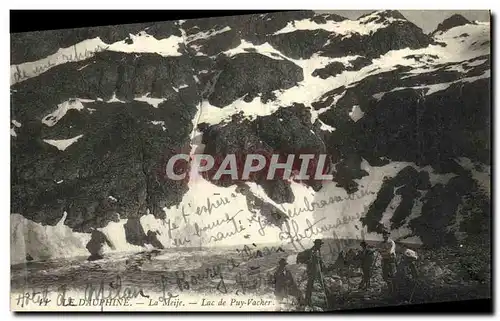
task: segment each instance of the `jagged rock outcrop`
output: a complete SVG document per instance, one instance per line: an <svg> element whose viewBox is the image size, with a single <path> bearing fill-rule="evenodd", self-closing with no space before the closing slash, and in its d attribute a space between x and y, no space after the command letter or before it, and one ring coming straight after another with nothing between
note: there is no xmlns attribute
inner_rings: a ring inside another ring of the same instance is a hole
<svg viewBox="0 0 500 321"><path fill-rule="evenodd" d="M279 163L286 163L288 155L295 155L293 169L300 170L302 161L298 158L300 154L312 154L317 155L326 153L326 147L319 130L311 122L310 112L301 105L297 105L281 108L270 116L258 117L253 121L244 120L240 121L235 118L230 123L206 127L200 126L204 133L203 142L206 146L204 152L213 156L216 161L214 168L207 172L208 177L213 177L219 168L225 155L236 153L238 161L238 178L242 175L245 158L247 154L261 154L268 160L264 169L255 174L250 176L250 180L257 182L263 187L267 195L276 202L281 203L285 202L292 203L295 199L288 182L281 180L284 174L283 170L277 170L274 179L267 180L270 159L272 154L277 154L281 156ZM223 175L215 184L223 186L228 186L239 182L231 178L229 175ZM317 164L313 160L307 174L312 178L315 172ZM305 184L317 187L318 182L312 179L304 181ZM324 173L328 170L326 166Z"/></svg>
<svg viewBox="0 0 500 321"><path fill-rule="evenodd" d="M412 236L418 236L427 247L437 247L447 244L453 244L464 239L459 234L471 235L481 235L485 237L489 230L489 212L486 208L491 203L479 189L470 172L461 167L459 171L445 183L430 184L428 171L418 171L413 167L407 166L394 177L385 177L384 182L376 197L375 201L371 204L365 217L360 219L363 225L367 226L369 231L380 232L385 225L381 223L382 215L389 210L389 205L395 197L401 198L395 208L390 208L393 212L388 225L391 229L396 230L406 224L413 232ZM416 202L421 203L421 215L411 218ZM472 215L466 211L473 208L476 212L481 211L481 215ZM471 206L473 195L478 196L477 205Z"/></svg>
<svg viewBox="0 0 500 321"><path fill-rule="evenodd" d="M393 215L390 220L391 224L390 228L397 229L402 226L403 221L410 216L415 200L420 197L422 192L430 189L429 174L424 171L417 171L412 166L408 166L403 169L393 178L386 177L382 186L378 193L375 201L371 204L365 217L360 220L367 226L369 230L374 231L381 232L382 225L380 223L383 214L386 210L389 204L396 195L400 195L401 201L395 210Z"/></svg>
<svg viewBox="0 0 500 321"><path fill-rule="evenodd" d="M336 14L326 13L322 13L324 14L315 14L310 20L320 24L325 24L329 21L341 22L342 21L346 20L348 19L344 17Z"/></svg>
<svg viewBox="0 0 500 321"><path fill-rule="evenodd" d="M432 43L432 39L423 33L422 29L407 20L398 11L384 11L366 15L357 19L361 25L366 25L372 23L381 24L385 26L368 35L354 33L347 37L340 35L334 35L321 51L321 55L331 57L339 57L351 55L359 55L371 58L375 58L391 50L396 50L406 48L416 49L425 47Z"/></svg>
<svg viewBox="0 0 500 321"><path fill-rule="evenodd" d="M421 216L409 222L409 226L421 237L424 243L429 246L438 246L456 241L454 231L449 231L448 226L452 225L453 221L456 220L456 214L460 204L462 203L462 197L471 190L474 184L473 179L469 176L464 175L451 178L449 182L445 185L439 184L434 185L424 197Z"/></svg>
<svg viewBox="0 0 500 321"><path fill-rule="evenodd" d="M149 244L159 249L163 249L164 248L163 244L159 241L157 237L157 233L151 230L146 233L143 228L139 219L137 218L129 218L124 225L124 229L125 233L126 241L130 244L142 246Z"/></svg>
<svg viewBox="0 0 500 321"><path fill-rule="evenodd" d="M327 93L312 106L316 109L326 108L336 100L335 108L330 108L319 116L325 124L338 128L330 137L330 145L345 158L354 152L374 165L373 161L385 157L395 161L407 161L414 162L420 166L433 165L440 173L454 171L448 160L462 155L489 164L490 146L489 137L484 128L489 128L490 106L488 78L481 79L488 71L490 58L482 56L466 62L461 65L474 64L473 68L467 69L465 73L446 70L458 64L446 64L431 72L423 72L406 78L408 67L401 67L397 70L366 77L354 86L348 88L340 87ZM358 106L363 112L363 117L355 122L350 115L353 106ZM350 168L355 171L359 171L359 165ZM476 81L462 81L465 77ZM401 80L397 88L393 83Z"/></svg>
<svg viewBox="0 0 500 321"><path fill-rule="evenodd" d="M11 103L12 117L22 124L12 145L12 212L18 211L36 222L55 225L66 211L68 215L65 224L77 231L88 231L93 227L103 227L110 221L117 221L119 212L121 218L132 217L149 209L155 215L161 218L165 215L162 208L179 202L187 188L186 182L166 179L164 173L166 162L173 154L187 148L192 127L191 121L196 112L196 91L193 78L189 74L189 60L185 57L164 59L157 55L146 54L136 58L133 54L113 53L102 53L93 58L94 64L80 70L87 62L67 64L55 67L42 75L15 85ZM78 141L62 151L43 140L59 140L81 136ZM133 100L148 93L164 101L156 108L144 102ZM116 96L119 101L110 103L104 101ZM189 86L176 90L172 89L183 85ZM110 203L109 196L117 200Z"/></svg>
<svg viewBox="0 0 500 321"><path fill-rule="evenodd" d="M348 61L347 67L343 62L335 61L322 68L316 69L312 74L312 76L319 77L322 79L326 79L329 77L334 77L339 74L345 71L356 71L361 69L371 64L371 60L365 57L360 56L355 59Z"/></svg>
<svg viewBox="0 0 500 321"><path fill-rule="evenodd" d="M309 58L323 48L329 39L330 35L329 31L318 29L320 30L299 30L287 33L283 33L271 36L269 38L268 42L286 56L293 59L307 59Z"/></svg>
<svg viewBox="0 0 500 321"><path fill-rule="evenodd" d="M226 27L219 30L215 30L212 35L208 39L202 38L196 38L192 40L188 37L188 44L189 48L196 48L196 53L200 53L209 56L215 56L220 53L231 49L235 48L240 45L242 41L239 33L237 30Z"/></svg>
<svg viewBox="0 0 500 321"><path fill-rule="evenodd" d="M286 11L260 14L242 15L235 15L223 17L219 17L195 19L191 19L184 22L182 26L188 36L195 34L199 32L221 29L226 26L238 32L241 38L257 45L266 42L268 36L287 26L287 24L298 20L313 18L316 14L312 11L301 10L303 11Z"/></svg>

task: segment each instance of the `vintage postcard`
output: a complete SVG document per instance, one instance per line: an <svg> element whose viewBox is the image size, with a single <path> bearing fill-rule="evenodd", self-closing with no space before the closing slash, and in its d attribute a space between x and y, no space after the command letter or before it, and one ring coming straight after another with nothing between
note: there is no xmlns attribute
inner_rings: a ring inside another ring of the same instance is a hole
<svg viewBox="0 0 500 321"><path fill-rule="evenodd" d="M333 311L491 298L491 40L489 11L427 11L423 10L329 11L306 10L224 16L11 34L11 311Z"/></svg>

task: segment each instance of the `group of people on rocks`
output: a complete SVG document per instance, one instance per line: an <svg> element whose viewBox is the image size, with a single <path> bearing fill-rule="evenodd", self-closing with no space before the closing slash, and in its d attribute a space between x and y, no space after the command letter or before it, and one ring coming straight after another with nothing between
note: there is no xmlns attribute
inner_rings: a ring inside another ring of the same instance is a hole
<svg viewBox="0 0 500 321"><path fill-rule="evenodd" d="M387 289L392 296L401 293L397 290L414 288L418 275L416 264L418 257L415 251L409 249L405 249L398 265L396 255L396 244L390 237L390 232L387 228L382 231L383 239L375 248L369 245L364 241L360 242L361 249L355 256L352 261L355 268L360 268L362 272L362 279L359 285L359 288L366 291L370 288L377 255L381 257L382 276L387 285ZM328 298L331 294L331 290L326 287L324 281L323 274L331 271L335 269L334 264L328 267L324 264L321 253L321 248L324 243L321 239L316 239L312 248L306 250L297 254L297 264L306 264L307 283L305 296L304 298L295 281L291 272L286 268L287 262L285 259L280 259L274 275L275 285L275 295L279 301L290 295L296 298L300 304L311 306L311 298L314 285L317 281Z"/></svg>

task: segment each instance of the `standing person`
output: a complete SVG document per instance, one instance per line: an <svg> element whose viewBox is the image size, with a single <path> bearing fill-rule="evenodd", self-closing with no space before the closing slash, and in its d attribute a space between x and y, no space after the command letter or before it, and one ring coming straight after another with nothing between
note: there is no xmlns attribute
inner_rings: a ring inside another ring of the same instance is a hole
<svg viewBox="0 0 500 321"><path fill-rule="evenodd" d="M418 260L418 256L416 252L412 250L407 248L403 253L402 258L398 266L397 278L398 282L398 295L406 300L411 300L414 291L417 284L418 278L418 271L416 265L416 261Z"/></svg>
<svg viewBox="0 0 500 321"><path fill-rule="evenodd" d="M316 280L320 281L322 287L326 294L326 288L324 287L323 272L325 268L321 255L320 251L321 247L324 243L321 239L315 239L313 247L309 250L309 256L306 262L307 266L307 278L308 278L305 298L306 304L311 305L311 297L314 284Z"/></svg>
<svg viewBox="0 0 500 321"><path fill-rule="evenodd" d="M362 241L360 245L362 249L359 254L359 258L361 263L362 274L363 272L362 280L360 284L360 288L367 290L370 286L370 281L372 276L372 272L375 255L373 248L369 247L365 241Z"/></svg>
<svg viewBox="0 0 500 321"><path fill-rule="evenodd" d="M283 258L278 261L278 266L274 274L275 290L275 295L279 301L283 300L285 298L289 295L295 296L300 303L301 301L301 294L291 272L286 268L287 261Z"/></svg>
<svg viewBox="0 0 500 321"><path fill-rule="evenodd" d="M383 242L379 246L379 251L381 255L382 261L382 272L384 280L387 284L389 292L394 295L395 287L394 280L396 273L396 255L395 251L396 249L396 245L394 241L390 237L390 232L388 229L384 229L382 233L383 235Z"/></svg>

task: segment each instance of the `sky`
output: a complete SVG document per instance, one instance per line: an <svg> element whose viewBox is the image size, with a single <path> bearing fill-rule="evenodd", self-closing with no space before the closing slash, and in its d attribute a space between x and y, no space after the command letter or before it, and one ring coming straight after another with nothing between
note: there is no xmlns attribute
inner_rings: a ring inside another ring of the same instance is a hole
<svg viewBox="0 0 500 321"><path fill-rule="evenodd" d="M454 14L460 14L469 20L490 21L490 12L486 10L397 10L400 12L411 22L423 29L424 33L429 33L435 30L438 24ZM318 11L316 12L328 12L340 15L350 19L355 19L364 14L372 12L377 9L371 10L340 10Z"/></svg>

